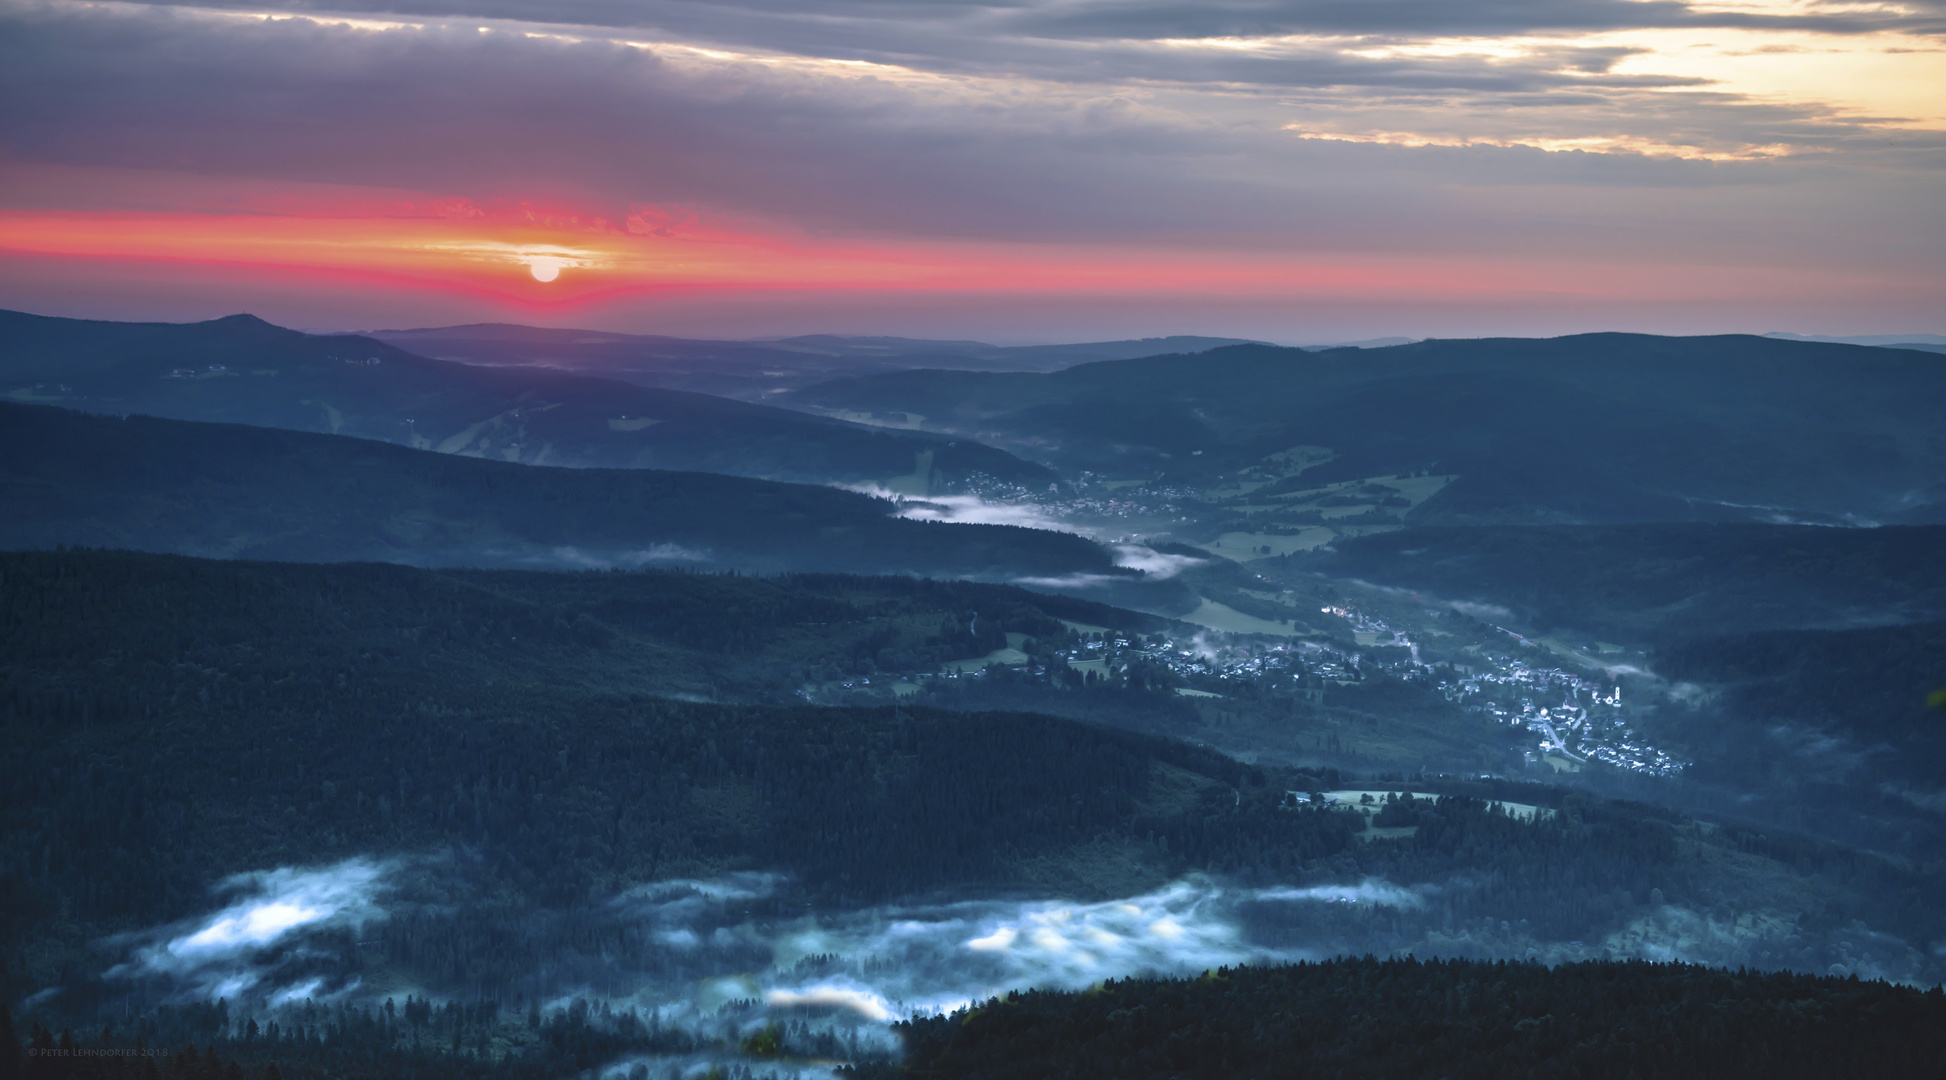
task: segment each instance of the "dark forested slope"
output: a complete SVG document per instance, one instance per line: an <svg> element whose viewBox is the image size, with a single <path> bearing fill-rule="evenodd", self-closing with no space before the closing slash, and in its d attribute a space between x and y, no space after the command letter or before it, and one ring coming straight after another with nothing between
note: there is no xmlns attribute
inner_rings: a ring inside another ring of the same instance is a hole
<svg viewBox="0 0 1946 1080"><path fill-rule="evenodd" d="M1439 340L1379 349L1297 350L1245 344L1199 354L1101 362L1050 374L908 371L836 381L794 394L804 406L858 412L897 410L923 416L928 427L1034 450L1043 459L1120 476L1164 476L1210 483L1286 448L1308 445L1334 450L1337 459L1305 473L1305 484L1428 470L1460 479L1414 512L1413 520L1432 523L1766 519L1771 514L1859 515L1880 520L1911 511L1912 500L1946 478L1946 453L1930 403L1946 395L1946 362L1922 352L1733 336L1680 338L1597 333L1552 339Z"/></svg>
<svg viewBox="0 0 1946 1080"><path fill-rule="evenodd" d="M1046 469L976 443L862 426L765 406L557 371L485 368L421 357L369 338L349 335L307 335L243 315L196 324L114 323L0 313L0 391L22 400L121 414L135 413L350 435L450 453L543 465L698 470L810 483L896 483L913 495L948 490L977 475L1044 487L1054 479Z"/></svg>
<svg viewBox="0 0 1946 1080"><path fill-rule="evenodd" d="M338 436L141 417L97 417L46 407L0 403L0 545L16 547L67 545L112 546L203 555L316 560L374 559L428 564L582 566L659 564L1010 577L1026 574L1117 573L1104 549L1077 536L1008 526L948 525L901 520L887 501L843 490L711 474L639 469L560 469L482 460Z"/></svg>
<svg viewBox="0 0 1946 1080"><path fill-rule="evenodd" d="M1267 968L1226 968L1193 980L1112 980L1087 993L1038 992L1010 994L953 1015L915 1019L900 1025L907 1053L897 1065L856 1070L857 1076L1027 1078L1058 1076L1153 1080L1202 1075L1420 1080L1431 1076L1509 1080L1528 1077L1797 1078L1864 1076L1918 1080L1946 1073L1946 994L1825 977L1717 971L1685 965L1579 964L1560 967L1503 963L1382 961L1370 958Z"/></svg>
<svg viewBox="0 0 1946 1080"><path fill-rule="evenodd" d="M1362 579L1425 592L1438 599L1500 606L1527 628L1573 630L1652 645L1761 630L1905 622L1946 617L1946 527L1920 526L1865 529L1745 523L1410 529L1337 541L1321 550L1293 555L1274 564L1286 571Z"/></svg>
<svg viewBox="0 0 1946 1080"><path fill-rule="evenodd" d="M1790 837L1700 826L1670 813L1593 801L1533 785L1417 778L1448 795L1333 808L1305 794L1351 782L1338 776L1245 766L1201 747L1040 716L902 707L826 708L672 700L658 693L685 628L629 606L631 575L619 575L615 608L538 603L533 581L382 566L265 565L73 551L0 558L0 718L20 772L0 793L0 853L10 994L66 985L71 1008L102 999L100 939L206 911L211 887L242 871L448 854L453 890L485 899L428 908L429 922L393 921L370 948L329 951L338 977L407 972L417 986L533 995L559 983L558 937L518 931L543 912L569 927L638 885L742 872L782 874L795 884L773 902L795 912L921 896L1045 892L1100 900L1133 894L1195 871L1254 890L1389 880L1389 902L1268 908L1241 916L1263 948L1571 957L1675 947L1741 963L1923 974L1933 962L1915 947L1943 933L1929 871ZM694 628L733 652L786 622L833 623L870 610L871 598L785 584L746 591L666 590L679 607L723 609ZM577 973L678 960L647 937L591 946ZM1532 822L1499 810L1499 799L1545 808ZM574 579L586 594L609 574Z"/></svg>

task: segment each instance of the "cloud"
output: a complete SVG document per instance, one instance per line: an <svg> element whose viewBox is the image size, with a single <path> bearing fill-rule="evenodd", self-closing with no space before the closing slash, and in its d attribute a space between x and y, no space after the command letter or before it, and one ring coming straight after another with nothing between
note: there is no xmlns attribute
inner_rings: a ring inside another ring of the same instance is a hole
<svg viewBox="0 0 1946 1080"><path fill-rule="evenodd" d="M456 859L368 859L234 875L218 892L227 899L209 915L106 942L129 957L108 974L174 1001L228 996L240 1014L310 998L383 999L336 967L345 931L391 917L488 923L558 961L508 993L540 996L545 1013L571 1009L579 998L698 1037L697 1055L622 1059L603 1066L604 1077L643 1064L687 1072L745 1061L731 1048L772 1022L838 1035L847 1043L896 1052L887 1024L903 1016L945 1012L1028 987L1081 989L1114 977L1194 975L1217 966L1321 959L1344 954L1535 958L1551 964L1601 958L1679 959L1734 967L1788 950L1818 972L1833 961L1901 980L1925 979L1934 966L1904 942L1854 924L1815 940L1782 917L1777 941L1676 904L1637 910L1626 923L1582 926L1570 942L1512 930L1491 911L1453 918L1476 900L1478 884L1462 875L1436 882L1404 883L1369 877L1333 883L1244 887L1194 875L1134 896L1085 903L1055 897L974 899L810 911L786 875L754 873L652 883L577 910L513 910L487 896L495 889ZM583 947L591 934L616 944L593 953ZM423 986L432 995L462 989Z"/></svg>
<svg viewBox="0 0 1946 1080"><path fill-rule="evenodd" d="M1425 903L1424 890L1407 889L1379 880L1367 879L1353 885L1318 886L1300 889L1269 889L1260 894L1265 900L1303 900L1334 903L1360 903L1402 908L1422 908Z"/></svg>
<svg viewBox="0 0 1946 1080"><path fill-rule="evenodd" d="M658 543L645 548L614 551L589 551L573 546L558 546L551 549L549 559L536 559L529 560L585 569L606 569L614 567L639 568L645 566L675 563L708 562L712 558L708 553L669 543Z"/></svg>
<svg viewBox="0 0 1946 1080"><path fill-rule="evenodd" d="M1209 562L1203 558L1160 552L1144 546L1123 544L1113 546L1112 551L1116 566L1137 570L1155 580L1169 579L1194 566Z"/></svg>
<svg viewBox="0 0 1946 1080"><path fill-rule="evenodd" d="M1150 893L1087 904L1058 899L986 900L881 907L793 917L774 915L792 885L780 874L744 873L715 879L663 881L633 889L576 918L637 931L642 939L685 955L680 971L704 974L671 981L646 971L609 970L599 977L610 988L634 987L619 996L671 1022L707 1026L724 1002L761 998L771 1010L832 1013L878 1025L907 1014L948 1010L1016 987L1084 987L1103 978L1143 974L1192 974L1218 965L1317 956L1316 949L1267 944L1250 927L1270 910L1292 915L1335 903L1419 909L1426 891L1373 879L1333 886L1236 889L1202 877L1187 878ZM467 918L471 903L464 870L449 862L355 859L323 867L275 869L232 876L217 889L228 901L210 915L111 941L129 957L106 973L110 979L162 979L171 999L219 997L267 1003L356 992L319 943L338 931L386 920L393 902L439 918ZM536 914L526 933L558 933L555 919ZM556 1006L587 990L571 981L557 984Z"/></svg>
<svg viewBox="0 0 1946 1080"><path fill-rule="evenodd" d="M1371 879L1342 886L1237 890L1203 878L1184 879L1151 893L1103 902L977 900L936 905L898 906L826 914L769 925L717 926L731 905L744 906L757 897L752 880L783 888L783 878L746 879L718 901L694 894L679 911L700 950L738 951L760 943L772 957L769 968L738 974L738 993L758 993L773 1008L827 1008L879 1023L911 1013L946 1011L1011 989L1033 986L1079 988L1107 978L1147 973L1192 974L1223 964L1317 956L1313 949L1272 946L1253 937L1248 909L1269 906L1288 912L1334 903L1419 908L1425 892ZM679 912L665 899L642 908L622 908L661 928ZM835 970L806 971L805 957L845 957Z"/></svg>
<svg viewBox="0 0 1946 1080"><path fill-rule="evenodd" d="M631 232L630 221L688 219L830 268L885 268L845 286L877 318L903 320L911 290L952 287L965 300L908 316L988 323L1007 296L1023 321L1037 304L1094 305L1090 319L1133 324L1161 333L1191 308L1231 321L1343 319L1348 301L1374 305L1329 333L1398 328L1400 306L1556 310L1568 329L1618 304L1687 305L1725 321L1726 303L1924 310L1945 267L1924 229L1946 164L1946 136L1925 93L1882 99L1832 87L1927 87L1932 53L1874 54L1889 39L1923 46L1938 9L1713 12L1673 2L1253 3L788 4L445 2L195 5L0 1L0 142L11 177L62 179L13 185L24 204L133 214L186 203L208 217L258 221L264 192L341 188L420 208L473 206L496 222L534 210L534 252L605 250L596 233L679 245L680 260L642 251L640 265L711 270L724 253L695 239ZM1689 47L1758 50L1786 25L1899 67L1895 78L1739 83L1746 59L1710 67ZM605 320L651 319L633 296L600 300ZM14 296L72 293L16 266ZM758 299L706 296L726 326ZM1634 32L1743 35L1729 43L1625 36ZM820 300L790 316L806 323L834 317ZM1138 289L1114 274L1155 267ZM265 9L316 16L264 19Z"/></svg>
<svg viewBox="0 0 1946 1080"><path fill-rule="evenodd" d="M897 516L913 520L1017 526L1054 531L1077 533L1081 532L1035 503L991 501L977 495L942 495L913 498L876 486L852 487L862 493L892 500L897 503Z"/></svg>
<svg viewBox="0 0 1946 1080"><path fill-rule="evenodd" d="M1450 601L1447 606L1459 613L1481 620L1509 620L1515 615L1512 610L1501 605L1483 602L1461 601Z"/></svg>
<svg viewBox="0 0 1946 1080"><path fill-rule="evenodd" d="M381 902L398 863L356 858L323 867L280 869L239 874L223 880L214 892L231 898L225 907L201 919L171 925L120 941L133 947L129 960L108 971L109 978L163 977L172 983L178 996L207 998L257 996L275 1003L347 989L328 975L312 973L308 962L319 957L304 947L304 940L322 931L363 926L387 917Z"/></svg>
<svg viewBox="0 0 1946 1080"><path fill-rule="evenodd" d="M1920 3L1900 8L1762 11L1711 9L1671 0L1513 0L1467 5L1442 4L1434 0L1375 0L1358 4L1331 0L1182 0L1070 2L1066 0L1026 0L1002 5L930 0L803 3L605 0L279 0L214 0L193 6L318 14L364 13L385 18L512 21L555 26L641 31L731 46L949 68L991 59L1000 46L1053 48L1062 44L1147 41L1239 43L1293 37L1377 39L1498 37L1650 29L1770 29L1841 35L1894 31L1937 33L1946 27L1939 5Z"/></svg>
<svg viewBox="0 0 1946 1080"><path fill-rule="evenodd" d="M1101 574L1075 573L1056 577L1027 576L1010 579L1010 583L1029 588L1039 588L1061 590L1074 590L1098 588L1125 583L1127 579Z"/></svg>
<svg viewBox="0 0 1946 1080"><path fill-rule="evenodd" d="M836 13L744 9L759 24L864 26L891 39L884 51L923 68L922 36L989 52L942 74L830 64L816 34L791 39L803 62L699 53L682 44L529 32L533 27L438 22L370 28L302 19L244 20L161 8L56 6L8 11L0 55L0 132L15 159L401 188L486 201L555 197L588 204L595 219L623 223L640 207L698 207L816 230L1034 241L1203 237L1231 244L1298 238L1360 244L1410 228L1426 243L1456 230L1455 251L1497 234L1446 214L1447 184L1588 183L1720 184L1726 177L1642 160L1613 163L1614 177L1587 162L1507 154L1589 136L1625 150L1632 145L1728 150L1781 143L1876 154L1883 135L1821 112L1724 94L1666 94L1695 80L1614 72L1627 47L1550 44L1516 54L1372 54L1327 41L1284 42L1265 49L1166 46L1119 37L1027 47L992 26L986 9L866 5ZM762 36L711 4L573 7L594 26L650 9L666 33L718 43L734 29ZM1286 129L1335 138L1413 131L1462 150L1439 158L1443 184L1425 183L1426 155L1388 158ZM428 6L427 12L516 18L536 11L522 5ZM1158 79L1221 92L1216 97L1154 93Z"/></svg>

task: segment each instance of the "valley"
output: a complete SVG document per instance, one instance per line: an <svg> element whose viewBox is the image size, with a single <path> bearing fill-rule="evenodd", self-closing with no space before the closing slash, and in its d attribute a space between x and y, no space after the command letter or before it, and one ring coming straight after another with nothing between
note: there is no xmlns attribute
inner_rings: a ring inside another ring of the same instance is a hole
<svg viewBox="0 0 1946 1080"><path fill-rule="evenodd" d="M1938 984L1946 735L1929 707L1946 621L1946 545L1937 526L1892 524L1880 491L1937 467L1926 444L1875 461L1843 495L1809 475L1789 493L1671 494L1645 458L1609 474L1531 425L1515 460L1463 424L1406 435L1361 403L1373 376L1504 386L1506 363L1442 342L1387 360L1229 344L1208 356L1104 360L1027 375L915 365L872 374L870 355L824 342L784 399L869 424L642 398L526 364L498 330L494 367L441 367L379 350L347 365L343 342L227 320L185 329L36 327L0 365L24 373L78 340L97 371L0 405L0 719L35 774L2 801L7 1008L43 1027L123 1016L109 1043L196 1041L221 1060L309 1075L490 1066L495 1075L899 1075L899 1053L937 1055L935 1018L979 1016L1010 995L1119 992L1161 1002L1175 980L1381 958L1409 981L1473 962L1553 978L1596 964L1652 982L1643 961L1799 973L1804 1001ZM318 386L396 369L417 373L363 403L338 391L302 421L280 394L235 394L279 350L310 357ZM1235 395L1194 397L1179 379L1214 362L1309 386L1344 417L1281 416ZM131 346L192 332L213 360L131 398ZM1547 375L1557 412L1619 377L1600 368L1604 337L1574 376ZM1743 438L1732 421L1692 412L1677 443ZM664 436L703 467L662 470ZM753 351L753 363L788 365L800 345ZM1626 342L1629 349L1688 356L1694 343ZM568 367L638 346L618 338Z"/></svg>

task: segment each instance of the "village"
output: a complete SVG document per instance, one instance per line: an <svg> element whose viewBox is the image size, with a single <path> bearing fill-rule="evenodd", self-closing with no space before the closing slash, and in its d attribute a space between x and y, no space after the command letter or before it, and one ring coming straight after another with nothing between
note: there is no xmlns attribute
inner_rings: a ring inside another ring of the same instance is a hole
<svg viewBox="0 0 1946 1080"><path fill-rule="evenodd" d="M1525 756L1528 766L1569 773L1596 764L1654 776L1677 776L1689 763L1650 744L1629 719L1618 678L1601 676L1585 664L1570 667L1546 662L1557 654L1520 633L1494 625L1498 641L1470 646L1463 657L1428 661L1409 632L1369 612L1340 604L1322 607L1319 613L1345 620L1355 647L1304 639L1268 644L1260 637L1242 644L1216 632L1180 642L1164 635L1124 637L1102 632L1084 634L1049 655L1029 656L1016 646L987 657L951 663L934 675L909 674L893 684L915 694L923 681L984 678L991 662L1030 678L1059 678L1061 664L1087 679L1137 682L1188 697L1232 697L1246 684L1307 697L1381 672L1393 678L1425 683L1448 701L1534 736ZM1071 481L1071 493L1056 498L977 474L970 481L970 491L984 502L1008 504L1032 503L1040 512L1068 521L1137 521L1154 526L1181 519L1182 504L1207 497L1195 490L1113 480L1085 471ZM845 680L842 690L869 688L868 678ZM1111 538L1116 544L1141 541L1141 532Z"/></svg>
<svg viewBox="0 0 1946 1080"><path fill-rule="evenodd" d="M1075 635L1070 644L1039 663L1017 649L986 659L1034 678L1063 664L1091 681L1139 682L1190 697L1229 697L1242 693L1246 684L1299 697L1362 681L1380 672L1398 679L1426 683L1449 702L1532 734L1535 743L1524 754L1529 765L1574 772L1593 763L1654 776L1677 776L1689 763L1649 744L1631 722L1623 702L1622 683L1517 655L1480 648L1472 664L1428 663L1407 633L1369 614L1339 605L1320 610L1345 619L1363 649L1349 650L1312 640L1236 643L1212 633L1181 642L1162 634L1129 637L1102 632ZM961 661L929 677L944 680L987 677L987 664ZM1501 629L1518 651L1547 655L1518 635Z"/></svg>

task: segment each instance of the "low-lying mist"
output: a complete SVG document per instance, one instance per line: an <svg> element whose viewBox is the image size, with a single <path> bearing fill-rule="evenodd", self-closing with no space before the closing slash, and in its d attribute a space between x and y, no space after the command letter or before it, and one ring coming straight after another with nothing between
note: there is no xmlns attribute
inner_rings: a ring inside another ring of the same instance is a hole
<svg viewBox="0 0 1946 1080"><path fill-rule="evenodd" d="M1374 877L1343 883L1244 888L1196 875L1140 895L1084 904L1050 897L950 899L843 910L814 910L787 876L751 873L649 884L566 911L525 908L490 894L476 858L452 855L350 859L330 865L240 873L220 883L211 909L196 917L107 940L99 999L106 1008L227 999L232 1016L267 1015L309 1004L379 1005L386 1000L491 1001L512 1015L593 1017L683 1033L694 1052L617 1060L603 1073L684 1072L737 1052L756 1033L784 1022L855 1054L896 1054L889 1024L902 1017L952 1011L1019 988L1083 988L1111 979L1142 975L1188 976L1219 966L1370 954L1522 959L1547 963L1603 958L1783 966L1912 981L1934 966L1911 945L1860 926L1845 928L1844 953L1834 941L1782 962L1766 949L1796 930L1737 915L1660 903L1627 925L1594 930L1582 941L1545 940L1522 923L1454 917L1452 899L1473 886L1463 874L1435 883L1401 884ZM455 976L431 977L409 961L415 950L463 921L470 934L521 942L532 968L506 979L475 975L462 957Z"/></svg>

